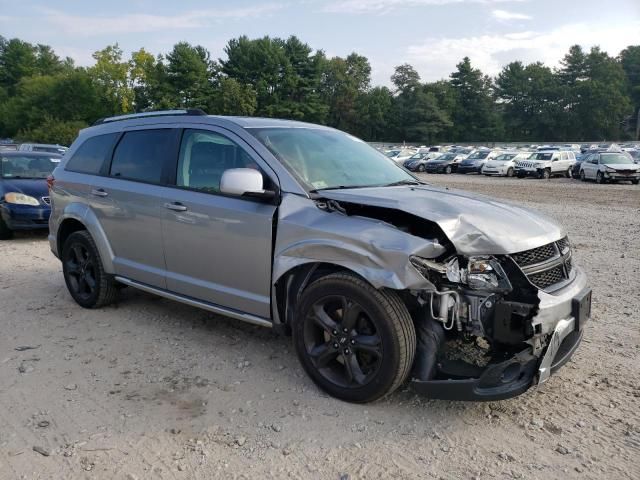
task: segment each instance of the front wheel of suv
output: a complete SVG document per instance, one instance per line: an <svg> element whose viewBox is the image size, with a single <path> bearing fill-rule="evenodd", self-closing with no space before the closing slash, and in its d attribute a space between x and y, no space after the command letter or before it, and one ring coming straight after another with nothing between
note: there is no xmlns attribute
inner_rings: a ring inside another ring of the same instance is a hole
<svg viewBox="0 0 640 480"><path fill-rule="evenodd" d="M68 290L75 301L84 308L98 308L114 302L117 294L116 282L105 272L95 243L89 232L83 230L72 233L64 243L62 253L63 273Z"/></svg>
<svg viewBox="0 0 640 480"><path fill-rule="evenodd" d="M361 403L373 401L391 393L403 383L409 374L415 354L416 340L414 325L406 307L394 291L378 290L357 276L346 273L337 273L320 278L305 289L297 306L293 334L296 351L304 369L318 386L333 396L351 402Z"/></svg>

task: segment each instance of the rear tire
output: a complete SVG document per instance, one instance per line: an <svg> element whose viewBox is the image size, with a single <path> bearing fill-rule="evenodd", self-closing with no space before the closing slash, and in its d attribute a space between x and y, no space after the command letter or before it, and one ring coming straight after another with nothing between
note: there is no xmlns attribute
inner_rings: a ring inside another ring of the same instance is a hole
<svg viewBox="0 0 640 480"><path fill-rule="evenodd" d="M565 177L568 178L572 178L572 170L570 167L565 173Z"/></svg>
<svg viewBox="0 0 640 480"><path fill-rule="evenodd" d="M85 308L99 308L114 302L117 295L116 283L111 276L105 273L97 248L89 232L82 230L71 234L63 245L62 254L63 272L66 284L70 294L79 305Z"/></svg>
<svg viewBox="0 0 640 480"><path fill-rule="evenodd" d="M8 240L12 238L13 238L13 231L10 229L8 227L2 218L0 216L0 240Z"/></svg>
<svg viewBox="0 0 640 480"><path fill-rule="evenodd" d="M395 292L388 290L378 290L359 277L348 273L336 273L318 279L305 289L297 306L293 330L293 340L300 362L307 373L318 386L334 397L350 402L363 403L373 401L390 394L402 384L410 373L415 353L416 339L414 325L406 307Z"/></svg>

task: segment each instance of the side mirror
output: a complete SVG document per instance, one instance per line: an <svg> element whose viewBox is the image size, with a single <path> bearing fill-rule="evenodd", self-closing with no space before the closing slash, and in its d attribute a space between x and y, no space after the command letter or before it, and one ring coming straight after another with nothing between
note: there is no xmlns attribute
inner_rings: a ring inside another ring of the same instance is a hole
<svg viewBox="0 0 640 480"><path fill-rule="evenodd" d="M277 194L273 191L264 190L262 174L257 170L249 168L237 168L224 170L220 183L220 189L221 193L230 195L254 197L254 198L273 199Z"/></svg>

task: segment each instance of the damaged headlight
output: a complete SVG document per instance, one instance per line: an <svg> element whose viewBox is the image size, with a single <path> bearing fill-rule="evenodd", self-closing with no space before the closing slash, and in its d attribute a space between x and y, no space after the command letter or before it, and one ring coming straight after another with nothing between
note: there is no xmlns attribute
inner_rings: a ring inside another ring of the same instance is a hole
<svg viewBox="0 0 640 480"><path fill-rule="evenodd" d="M455 257L443 263L441 263L419 257L412 256L410 260L413 265L429 280L429 270L435 274L440 274L446 277L449 282L463 284L474 290L493 291L507 291L513 289L502 267L497 259L491 256L476 256L467 258L463 258L463 263L466 259L466 267L461 267L459 257Z"/></svg>

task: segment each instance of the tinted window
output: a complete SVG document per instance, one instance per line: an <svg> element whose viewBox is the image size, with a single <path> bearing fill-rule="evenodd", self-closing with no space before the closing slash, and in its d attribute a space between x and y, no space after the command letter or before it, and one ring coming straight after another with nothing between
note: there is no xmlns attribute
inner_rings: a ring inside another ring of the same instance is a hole
<svg viewBox="0 0 640 480"><path fill-rule="evenodd" d="M95 136L88 139L82 144L70 159L66 165L65 169L71 171L90 174L97 174L99 173L104 161L110 152L117 135L118 134L110 134Z"/></svg>
<svg viewBox="0 0 640 480"><path fill-rule="evenodd" d="M118 144L114 152L110 170L110 175L114 177L151 183L160 183L163 165L173 151L173 131L169 129L161 129L157 130L143 130L127 132Z"/></svg>
<svg viewBox="0 0 640 480"><path fill-rule="evenodd" d="M213 132L194 130L185 130L181 144L176 181L178 186L200 190L211 193L216 193L220 191L220 181L225 170L235 168L252 168L259 170L258 166L248 154L238 145L226 137Z"/></svg>

